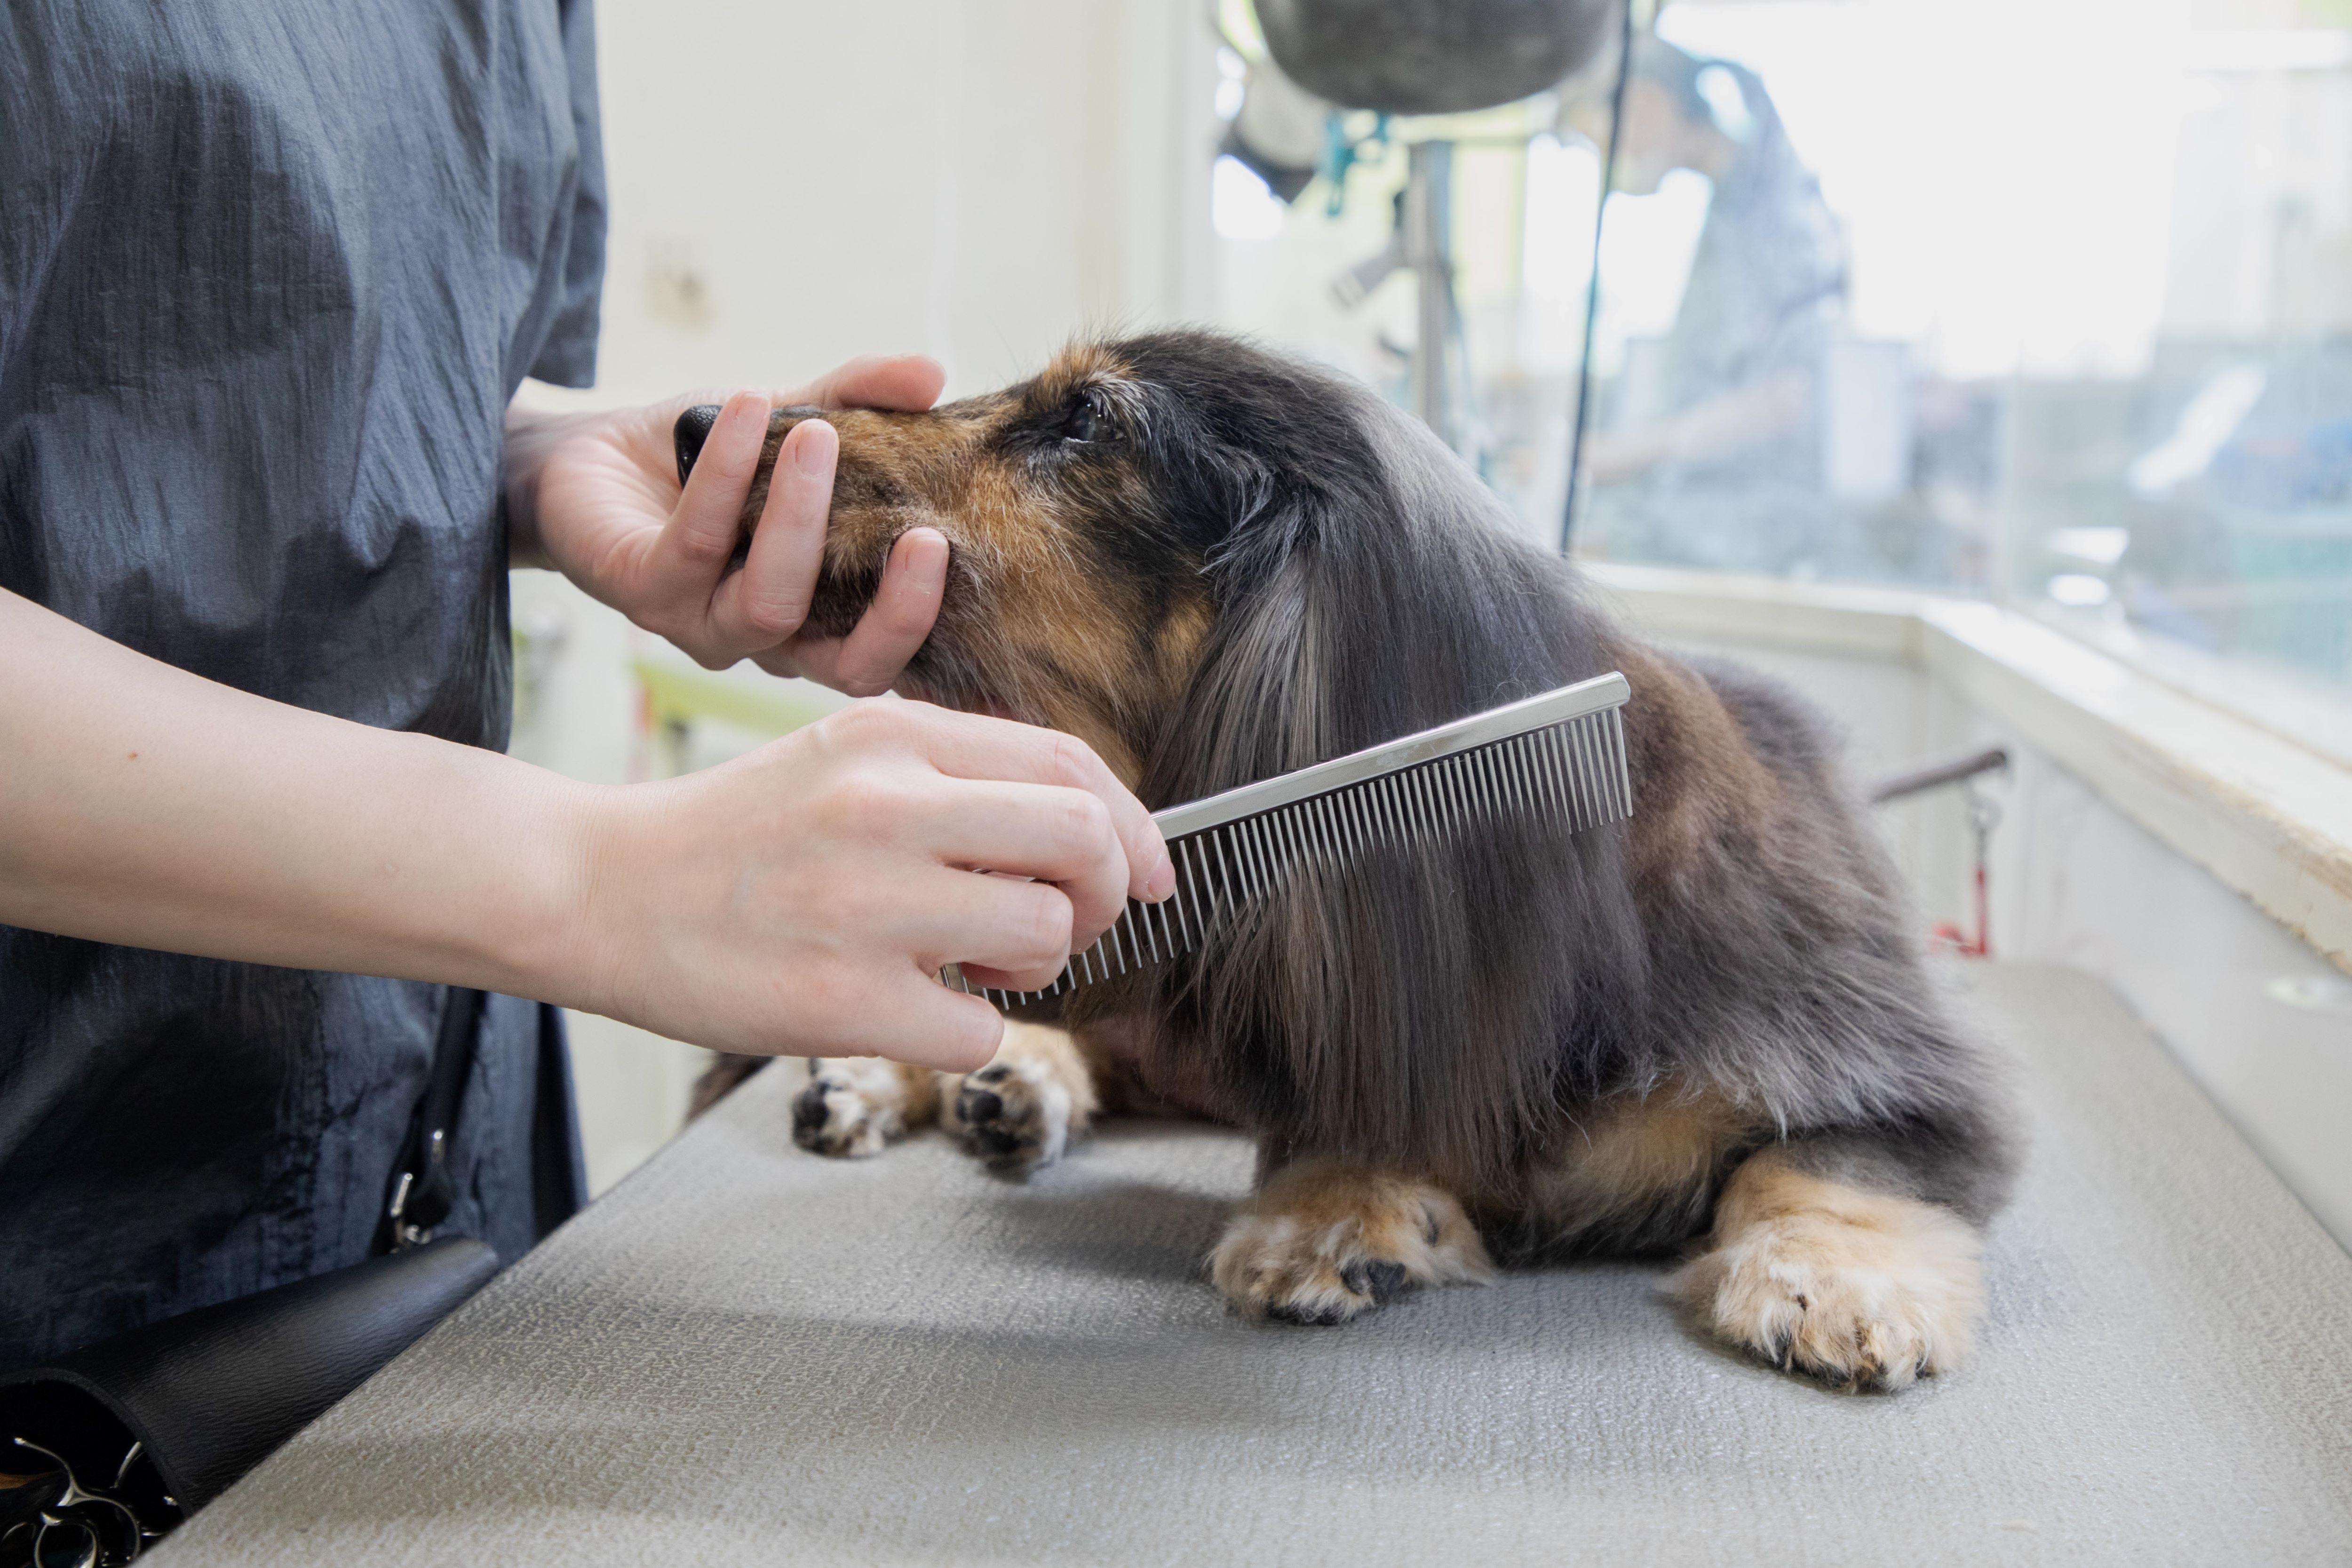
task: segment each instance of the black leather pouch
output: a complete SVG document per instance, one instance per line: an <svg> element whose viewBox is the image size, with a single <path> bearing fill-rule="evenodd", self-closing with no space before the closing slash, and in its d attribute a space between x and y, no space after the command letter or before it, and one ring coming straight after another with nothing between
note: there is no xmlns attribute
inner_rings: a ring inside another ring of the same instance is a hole
<svg viewBox="0 0 2352 1568"><path fill-rule="evenodd" d="M479 1289L499 1268L494 1249L478 1239L450 1237L157 1322L0 1378L0 1513L58 1514L63 1504L47 1495L62 1486L108 1500L119 1494L151 1535L207 1502ZM54 1459L70 1477L45 1480L43 1467ZM11 1510L5 1498L13 1488L25 1506ZM0 1518L0 1529L14 1536L16 1522ZM39 1446L30 1453L11 1439Z"/></svg>

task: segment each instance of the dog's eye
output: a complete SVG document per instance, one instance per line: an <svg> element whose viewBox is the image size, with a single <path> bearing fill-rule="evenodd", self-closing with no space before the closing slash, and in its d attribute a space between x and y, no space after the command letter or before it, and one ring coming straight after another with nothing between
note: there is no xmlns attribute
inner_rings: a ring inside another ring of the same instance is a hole
<svg viewBox="0 0 2352 1568"><path fill-rule="evenodd" d="M1114 433L1106 397L1097 388L1087 388L1073 405L1063 425L1060 436L1065 442L1075 444L1089 444L1108 438Z"/></svg>

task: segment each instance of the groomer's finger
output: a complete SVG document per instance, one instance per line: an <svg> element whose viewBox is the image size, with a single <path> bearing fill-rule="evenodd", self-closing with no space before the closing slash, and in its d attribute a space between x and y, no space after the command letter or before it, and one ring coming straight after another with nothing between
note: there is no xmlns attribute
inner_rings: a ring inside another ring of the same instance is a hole
<svg viewBox="0 0 2352 1568"><path fill-rule="evenodd" d="M944 386L944 371L936 361L921 355L868 355L853 359L803 387L778 395L780 405L806 404L824 408L865 407L919 412L932 406Z"/></svg>
<svg viewBox="0 0 2352 1568"><path fill-rule="evenodd" d="M921 880L921 917L911 947L939 963L971 963L1007 977L1017 989L1041 989L1063 970L1074 948L1091 942L1095 934L1075 930L1073 901L1055 884L1000 876L946 870Z"/></svg>
<svg viewBox="0 0 2352 1568"><path fill-rule="evenodd" d="M961 972L966 983L973 986L1017 992L1025 991L1042 991L1052 985L1068 965L1066 960L1041 975L1038 972L1013 973L996 969L974 962L961 965Z"/></svg>
<svg viewBox="0 0 2352 1568"><path fill-rule="evenodd" d="M1110 809L1099 797L1086 789L1024 783L956 780L926 812L920 827L927 847L950 865L995 872L1060 888L1070 908L1068 934L1074 947L1084 947L1109 927L1125 909L1130 879L1126 856Z"/></svg>
<svg viewBox="0 0 2352 1568"><path fill-rule="evenodd" d="M1129 895L1155 902L1174 889L1174 871L1159 828L1142 805L1085 742L1056 731L915 703L904 705L914 722L909 731L924 756L941 773L962 778L1044 784L1087 790L1108 806L1127 861Z"/></svg>
<svg viewBox="0 0 2352 1568"><path fill-rule="evenodd" d="M638 588L642 611L661 622L652 627L667 635L697 634L708 615L713 594L732 556L740 533L740 517L765 442L768 405L762 395L745 391L729 397L707 437L677 503L641 563Z"/></svg>
<svg viewBox="0 0 2352 1568"><path fill-rule="evenodd" d="M800 643L792 651L799 671L853 696L874 696L888 689L930 633L942 604L950 556L949 542L936 530L917 527L895 541L874 600L847 637Z"/></svg>
<svg viewBox="0 0 2352 1568"><path fill-rule="evenodd" d="M871 1055L952 1072L971 1071L985 1064L995 1054L1003 1036L1003 1016L985 999L947 989L931 972L894 965L875 973L863 986L865 1005L852 1016L827 1020L825 1037L834 1054Z"/></svg>
<svg viewBox="0 0 2352 1568"><path fill-rule="evenodd" d="M809 613L822 556L838 447L838 435L822 420L807 420L794 426L782 442L742 570L725 576L709 604L709 633L721 646L747 650L772 647L795 634Z"/></svg>

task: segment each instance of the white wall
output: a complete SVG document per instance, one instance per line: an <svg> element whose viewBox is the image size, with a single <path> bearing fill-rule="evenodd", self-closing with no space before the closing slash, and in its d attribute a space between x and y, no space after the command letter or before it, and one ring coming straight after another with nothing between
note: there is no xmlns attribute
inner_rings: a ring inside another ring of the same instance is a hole
<svg viewBox="0 0 2352 1568"><path fill-rule="evenodd" d="M1204 284L1214 55L1202 10L1187 0L1024 0L1019 5L956 0L868 0L854 5L730 0L686 5L610 0L599 9L606 149L613 208L600 396L643 400L701 384L790 384L854 354L887 350L927 352L949 365L951 391L983 390L1034 370L1053 347L1089 327L1197 314Z"/></svg>
<svg viewBox="0 0 2352 1568"><path fill-rule="evenodd" d="M611 216L598 386L585 394L527 385L525 400L547 406L611 406L713 385L785 389L860 353L922 351L948 365L950 396L991 388L1034 371L1061 342L1089 331L1206 315L1214 47L1204 8L1190 0L864 0L850 5L793 0L604 0L597 10ZM518 716L513 752L575 777L617 784L666 767L661 750L641 736L632 658L673 657L551 574L514 575L516 626L540 679L533 710ZM592 1190L604 1191L677 1129L702 1053L599 1017L573 1016L572 1038ZM754 742L756 736L698 736L698 762ZM748 666L731 679L767 682Z"/></svg>
<svg viewBox="0 0 2352 1568"><path fill-rule="evenodd" d="M2009 747L2015 771L1989 788L2004 813L1992 842L1991 944L1996 958L2068 964L2101 977L2136 1010L2339 1241L2352 1247L2352 984L2248 900L2126 818L2066 771L1922 671L1895 664L1726 643L1700 646L1680 638L1676 647L1734 658L1790 681L1845 727L1852 773L1863 781L1994 743ZM1967 920L1969 842L1957 795L1945 793L1878 814L1891 850L1915 890L1924 920Z"/></svg>

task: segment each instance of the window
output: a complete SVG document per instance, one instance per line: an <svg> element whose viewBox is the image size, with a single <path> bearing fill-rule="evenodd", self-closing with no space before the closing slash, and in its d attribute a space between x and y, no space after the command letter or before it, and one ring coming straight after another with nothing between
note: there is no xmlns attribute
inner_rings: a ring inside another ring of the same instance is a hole
<svg viewBox="0 0 2352 1568"><path fill-rule="evenodd" d="M1592 414L1574 541L1584 556L1802 578L1903 584L1997 599L2042 616L2352 761L2352 0L1669 0L1636 48L1601 242ZM1610 70L1544 100L1449 121L1340 124L1361 155L1339 189L1318 178L1276 224L1246 169L1220 170L1255 222L1219 237L1220 299L1229 321L1363 373L1405 401L1415 285L1399 274L1348 310L1325 282L1382 250L1412 140L1452 140L1451 221L1464 376L1454 437L1538 538L1557 538L1565 493Z"/></svg>

